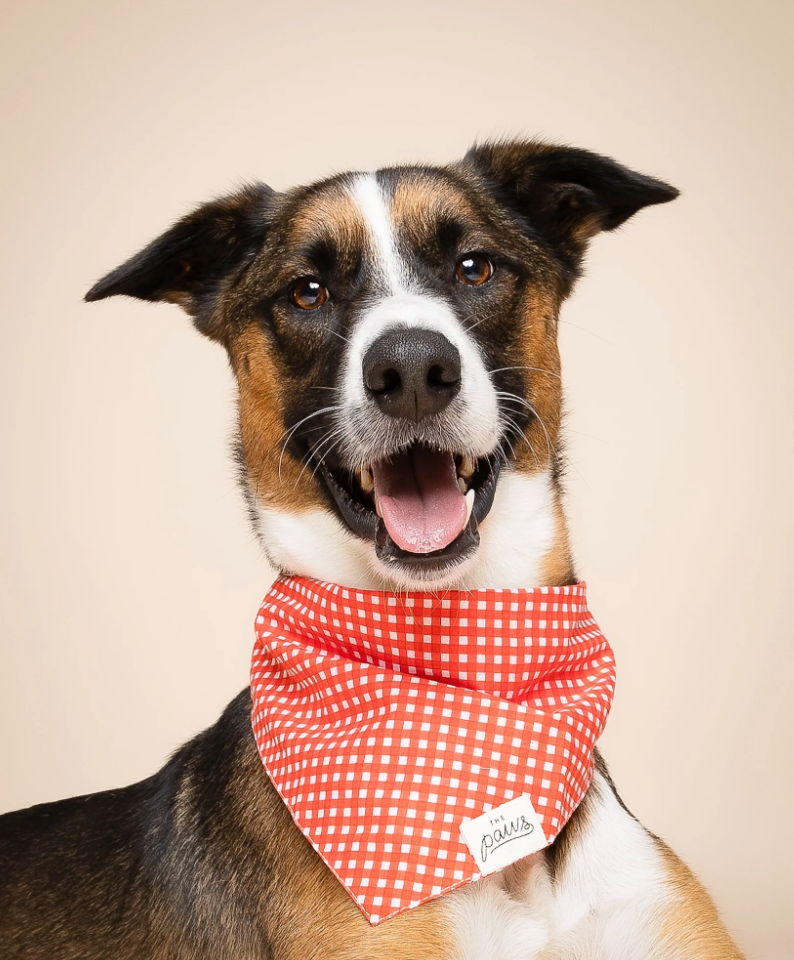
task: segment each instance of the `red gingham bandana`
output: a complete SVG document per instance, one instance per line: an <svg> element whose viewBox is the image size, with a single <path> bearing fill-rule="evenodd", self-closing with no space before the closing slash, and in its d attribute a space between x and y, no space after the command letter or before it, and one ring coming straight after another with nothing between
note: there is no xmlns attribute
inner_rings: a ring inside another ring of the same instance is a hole
<svg viewBox="0 0 794 960"><path fill-rule="evenodd" d="M251 677L253 731L264 766L300 829L373 924L471 881L553 841L583 797L593 776L593 746L604 727L613 695L615 678L613 653L587 608L585 584L524 590L495 589L399 594L359 590L302 578L277 579L258 614ZM472 844L460 834L485 813L491 824ZM502 848L486 867L475 858L520 837L512 831L533 836ZM507 801L506 816L496 816Z"/></svg>

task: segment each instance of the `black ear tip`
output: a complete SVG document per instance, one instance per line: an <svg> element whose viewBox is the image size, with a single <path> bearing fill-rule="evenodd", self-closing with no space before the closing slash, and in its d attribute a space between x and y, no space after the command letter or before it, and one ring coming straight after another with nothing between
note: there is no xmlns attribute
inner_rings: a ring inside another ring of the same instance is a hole
<svg viewBox="0 0 794 960"><path fill-rule="evenodd" d="M667 182L656 177L641 173L633 172L623 167L624 178L623 182L628 189L628 193L635 195L636 199L641 200L643 206L655 205L669 202L677 198L680 194L679 190Z"/></svg>
<svg viewBox="0 0 794 960"><path fill-rule="evenodd" d="M661 180L656 180L654 184L654 192L655 196L654 203L666 203L676 199L680 196L680 191L675 187Z"/></svg>
<svg viewBox="0 0 794 960"><path fill-rule="evenodd" d="M93 285L90 289L84 296L84 302L94 302L124 292L123 285L119 276L120 268L108 274Z"/></svg>
<svg viewBox="0 0 794 960"><path fill-rule="evenodd" d="M610 206L605 212L600 229L611 231L621 226L641 209L670 202L679 196L679 190L664 181L641 174L634 174L629 171L628 176L622 179L614 193Z"/></svg>

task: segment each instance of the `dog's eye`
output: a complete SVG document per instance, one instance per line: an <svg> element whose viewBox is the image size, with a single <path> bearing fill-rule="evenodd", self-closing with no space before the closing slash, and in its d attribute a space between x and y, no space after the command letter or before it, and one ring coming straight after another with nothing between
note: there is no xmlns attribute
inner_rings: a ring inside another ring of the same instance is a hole
<svg viewBox="0 0 794 960"><path fill-rule="evenodd" d="M313 310L323 305L329 297L329 291L314 277L301 277L290 286L289 295L290 299L293 304L303 310Z"/></svg>
<svg viewBox="0 0 794 960"><path fill-rule="evenodd" d="M493 273L493 267L491 263L485 256L475 253L471 253L464 256L458 263L455 272L456 279L467 285L481 286L490 279Z"/></svg>

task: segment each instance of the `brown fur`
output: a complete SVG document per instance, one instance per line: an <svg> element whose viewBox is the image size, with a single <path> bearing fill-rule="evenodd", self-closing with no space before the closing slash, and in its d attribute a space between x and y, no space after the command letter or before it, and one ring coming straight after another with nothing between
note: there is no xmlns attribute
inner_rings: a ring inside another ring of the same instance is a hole
<svg viewBox="0 0 794 960"><path fill-rule="evenodd" d="M270 349L267 336L260 327L251 324L243 330L230 346L230 357L238 381L240 438L246 461L249 481L256 498L269 506L295 512L323 506L325 502L316 480L311 474L284 446L288 432L284 425L283 391L288 388Z"/></svg>
<svg viewBox="0 0 794 960"><path fill-rule="evenodd" d="M696 957L700 960L743 960L743 956L728 933L709 894L685 863L662 841L656 838L657 844L669 876L668 884L675 900L661 918L661 935L678 953L681 958Z"/></svg>
<svg viewBox="0 0 794 960"><path fill-rule="evenodd" d="M543 560L541 566L541 580L545 585L556 586L567 585L575 579L573 561L570 548L568 531L560 500L560 490L556 488L553 509L555 527L553 544Z"/></svg>

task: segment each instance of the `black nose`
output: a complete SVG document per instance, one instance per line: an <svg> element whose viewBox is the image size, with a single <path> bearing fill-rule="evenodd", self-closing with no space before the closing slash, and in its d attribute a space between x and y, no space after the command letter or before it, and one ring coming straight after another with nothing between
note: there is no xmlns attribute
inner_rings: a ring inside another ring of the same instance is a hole
<svg viewBox="0 0 794 960"><path fill-rule="evenodd" d="M386 415L417 421L441 411L450 403L460 390L461 370L459 351L447 338L435 331L411 328L401 328L382 334L368 349L363 360L363 380L368 393Z"/></svg>

